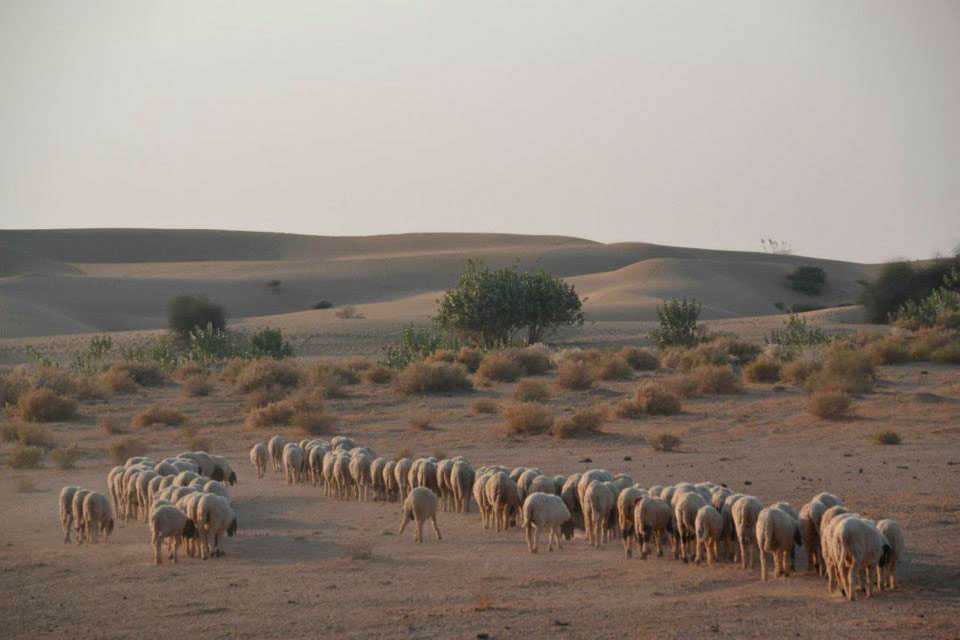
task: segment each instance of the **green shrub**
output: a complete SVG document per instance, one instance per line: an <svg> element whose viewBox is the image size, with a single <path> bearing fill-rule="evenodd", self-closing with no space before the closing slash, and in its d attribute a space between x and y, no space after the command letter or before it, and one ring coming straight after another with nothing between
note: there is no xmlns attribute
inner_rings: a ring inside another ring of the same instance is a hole
<svg viewBox="0 0 960 640"><path fill-rule="evenodd" d="M846 414L851 405L851 397L843 393L828 391L814 393L810 398L808 408L811 414L824 419L836 419Z"/></svg>
<svg viewBox="0 0 960 640"><path fill-rule="evenodd" d="M958 258L938 260L926 266L918 267L906 262L887 263L873 282L866 283L860 297L860 303L864 305L868 321L874 323L887 323L909 300L918 303L942 286L946 284L952 271L960 261Z"/></svg>
<svg viewBox="0 0 960 640"><path fill-rule="evenodd" d="M897 432L889 430L883 430L885 431L880 431L874 434L873 439L876 444L883 445L898 445L902 443L902 440L900 436Z"/></svg>
<svg viewBox="0 0 960 640"><path fill-rule="evenodd" d="M413 362L420 361L436 351L442 349L452 351L458 351L461 347L458 339L449 333L431 328L417 328L411 324L404 328L399 340L384 347L383 355L380 364L393 369L401 369Z"/></svg>
<svg viewBox="0 0 960 640"><path fill-rule="evenodd" d="M821 329L809 325L806 319L796 314L790 314L781 328L773 329L767 339L767 343L785 346L798 347L826 344L831 338Z"/></svg>
<svg viewBox="0 0 960 640"><path fill-rule="evenodd" d="M799 266L786 276L787 283L790 289L809 295L817 295L821 292L826 282L826 273L822 268L806 265Z"/></svg>
<svg viewBox="0 0 960 640"><path fill-rule="evenodd" d="M542 383L531 380L523 380L517 386L514 391L513 398L520 402L544 402L549 399L550 393L546 386Z"/></svg>
<svg viewBox="0 0 960 640"><path fill-rule="evenodd" d="M147 452L147 445L140 439L128 436L113 442L109 445L109 452L111 460L114 465L121 465L125 463L127 459L133 457L144 456Z"/></svg>
<svg viewBox="0 0 960 640"><path fill-rule="evenodd" d="M10 467L20 469L33 469L39 467L44 453L43 449L33 446L19 445L10 453L7 459L7 463Z"/></svg>
<svg viewBox="0 0 960 640"><path fill-rule="evenodd" d="M204 296L179 295L168 302L168 322L170 330L176 334L186 338L193 329L209 327L216 331L223 331L226 325L223 308L211 302Z"/></svg>
<svg viewBox="0 0 960 640"><path fill-rule="evenodd" d="M650 337L661 348L676 346L691 346L701 341L704 335L704 329L697 324L703 306L694 299L688 300L684 298L667 300L657 308L657 314L659 321L659 327L650 333Z"/></svg>
<svg viewBox="0 0 960 640"><path fill-rule="evenodd" d="M293 356L294 353L290 343L285 340L280 329L265 328L253 334L250 338L250 356L254 358L269 357L276 359L281 359Z"/></svg>
<svg viewBox="0 0 960 640"><path fill-rule="evenodd" d="M507 406L503 411L507 422L507 432L513 434L531 434L540 433L548 430L553 426L554 418L552 414L546 406L537 402L524 402Z"/></svg>
<svg viewBox="0 0 960 640"><path fill-rule="evenodd" d="M410 364L397 375L394 384L396 389L401 393L405 394L458 391L471 389L472 385L467 375L466 369L462 365L445 363L428 363L421 362Z"/></svg>
<svg viewBox="0 0 960 640"><path fill-rule="evenodd" d="M20 396L17 402L15 413L22 419L31 422L50 422L70 420L76 415L77 403L71 399L63 397L46 388L39 388L28 391Z"/></svg>
<svg viewBox="0 0 960 640"><path fill-rule="evenodd" d="M649 442L652 448L657 451L672 452L681 444L680 438L672 434L666 433L661 433L652 437Z"/></svg>
<svg viewBox="0 0 960 640"><path fill-rule="evenodd" d="M312 309L317 310L328 309L334 306L332 302L328 300L320 300L312 305Z"/></svg>
<svg viewBox="0 0 960 640"><path fill-rule="evenodd" d="M564 439L597 432L606 419L604 411L594 408L588 408L576 411L571 417L554 422L552 429L552 433L558 438Z"/></svg>
<svg viewBox="0 0 960 640"><path fill-rule="evenodd" d="M187 358L192 361L209 364L230 359L236 357L247 357L251 354L248 339L242 334L207 325L206 327L197 327L188 332L188 343Z"/></svg>

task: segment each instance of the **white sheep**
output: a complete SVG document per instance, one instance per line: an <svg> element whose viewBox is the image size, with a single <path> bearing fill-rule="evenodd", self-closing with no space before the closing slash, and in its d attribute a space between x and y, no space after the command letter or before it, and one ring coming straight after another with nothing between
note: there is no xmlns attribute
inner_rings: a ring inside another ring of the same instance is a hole
<svg viewBox="0 0 960 640"><path fill-rule="evenodd" d="M610 482L592 480L586 488L581 500L589 543L599 549L606 540L611 524L615 525L615 521L611 523L611 516L614 512L615 495Z"/></svg>
<svg viewBox="0 0 960 640"><path fill-rule="evenodd" d="M496 524L496 532L509 529L518 509L522 506L519 499L519 495L516 483L501 471L488 476L484 489L487 503L492 511Z"/></svg>
<svg viewBox="0 0 960 640"><path fill-rule="evenodd" d="M410 482L410 473L412 466L412 461L408 458L402 458L396 461L394 471L395 482L399 496L400 502L404 501L411 487Z"/></svg>
<svg viewBox="0 0 960 640"><path fill-rule="evenodd" d="M833 544L835 544L836 554L834 558L839 567L839 578L848 598L852 601L856 599L853 581L854 575L859 575L867 597L871 597L872 593L871 587L874 570L878 571L888 564L893 548L875 525L859 517L847 517L839 521L832 528Z"/></svg>
<svg viewBox="0 0 960 640"><path fill-rule="evenodd" d="M251 463L255 468L258 479L262 479L265 474L267 465L270 459L270 455L267 446L262 443L256 443L251 449L249 455Z"/></svg>
<svg viewBox="0 0 960 640"><path fill-rule="evenodd" d="M231 500L229 492L226 486L222 482L215 480L208 480L201 488L202 492L216 494L226 499L229 503Z"/></svg>
<svg viewBox="0 0 960 640"><path fill-rule="evenodd" d="M91 492L84 497L83 504L83 520L86 533L84 537L86 541L97 543L101 533L104 537L105 544L114 528L113 512L109 500L106 495L98 492Z"/></svg>
<svg viewBox="0 0 960 640"><path fill-rule="evenodd" d="M697 515L701 508L707 505L707 502L699 492L693 489L675 492L674 516L676 525L675 535L677 539L680 556L685 563L689 561L693 553L693 548L696 543L696 521Z"/></svg>
<svg viewBox="0 0 960 640"><path fill-rule="evenodd" d="M789 560L795 547L802 543L800 528L797 522L785 508L772 505L761 510L757 516L755 534L759 551L761 570L761 581L767 581L767 554L772 554L774 562L774 577L789 575L790 564Z"/></svg>
<svg viewBox="0 0 960 640"><path fill-rule="evenodd" d="M407 525L412 519L415 523L415 541L423 543L423 524L429 519L432 523L438 540L443 539L437 523L436 515L438 502L436 494L426 487L415 487L403 502L403 512L399 535L402 535Z"/></svg>
<svg viewBox="0 0 960 640"><path fill-rule="evenodd" d="M336 455L333 468L333 476L336 497L341 500L348 500L352 492L353 480L350 470L351 457L349 453L341 450Z"/></svg>
<svg viewBox="0 0 960 640"><path fill-rule="evenodd" d="M349 470L355 489L355 497L361 501L368 501L372 487L371 466L373 459L366 451L360 448L352 449L349 465Z"/></svg>
<svg viewBox="0 0 960 640"><path fill-rule="evenodd" d="M731 509L740 551L742 567L745 569L751 566L755 567L757 563L757 555L754 550L756 546L756 520L763 506L758 499L752 496L743 496L734 503Z"/></svg>
<svg viewBox="0 0 960 640"><path fill-rule="evenodd" d="M384 465L382 471L382 479L385 495L385 500L392 502L395 499L399 492L395 474L396 461L392 460L387 460Z"/></svg>
<svg viewBox="0 0 960 640"><path fill-rule="evenodd" d="M370 467L370 474L371 486L373 494L373 498L376 500L386 499L386 488L383 474L383 470L386 465L387 460L382 457L378 457L371 462Z"/></svg>
<svg viewBox="0 0 960 640"><path fill-rule="evenodd" d="M538 475L528 484L527 491L527 495L538 492L556 495L554 479L545 475Z"/></svg>
<svg viewBox="0 0 960 640"><path fill-rule="evenodd" d="M878 573L878 591L886 588L897 589L897 566L900 560L904 558L906 553L905 537L900 524L891 519L882 519L875 526L886 539L891 548L888 562Z"/></svg>
<svg viewBox="0 0 960 640"><path fill-rule="evenodd" d="M285 445L282 454L285 477L288 486L295 483L300 484L303 479L302 474L304 466L304 451L300 448L298 444L290 442Z"/></svg>
<svg viewBox="0 0 960 640"><path fill-rule="evenodd" d="M485 488L487 482L492 473L489 469L477 472L476 474L472 489L473 498L477 503L480 512L482 524L484 529L488 529L493 525L494 511L492 507L487 500Z"/></svg>
<svg viewBox="0 0 960 640"><path fill-rule="evenodd" d="M732 505L741 498L744 494L736 493L732 493L726 497L720 510L721 515L723 519L723 527L721 557L725 558L734 563L739 562L739 545L732 513Z"/></svg>
<svg viewBox="0 0 960 640"><path fill-rule="evenodd" d="M449 471L454 462L452 459L445 458L437 462L436 473L437 484L439 492L440 505L443 511L448 511L453 508L452 489L449 482Z"/></svg>
<svg viewBox="0 0 960 640"><path fill-rule="evenodd" d="M84 500L91 491L83 488L78 488L73 494L73 499L71 507L71 511L77 536L77 543L82 544L85 538L86 532L83 515L83 508Z"/></svg>
<svg viewBox="0 0 960 640"><path fill-rule="evenodd" d="M464 513L469 512L470 499L476 474L470 463L465 460L461 459L455 461L451 467L449 473L449 485L451 490L454 510Z"/></svg>
<svg viewBox="0 0 960 640"><path fill-rule="evenodd" d="M708 565L714 565L718 560L723 532L723 517L715 507L709 504L705 504L698 511L695 518L696 548L695 562L699 565L705 556Z"/></svg>
<svg viewBox="0 0 960 640"><path fill-rule="evenodd" d="M540 532L545 529L548 533L548 551L552 551L554 539L556 541L558 550L562 550L561 541L561 536L572 537L573 531L570 512L560 497L552 493L532 492L526 498L522 507L522 526L530 553L537 553L538 549Z"/></svg>
<svg viewBox="0 0 960 640"><path fill-rule="evenodd" d="M157 505L151 512L149 517L151 536L151 541L154 551L154 562L158 565L162 564L161 553L161 545L165 539L173 539L172 550L169 557L176 563L177 559L177 552L182 541L192 539L197 535L195 522L174 506L169 504Z"/></svg>
<svg viewBox="0 0 960 640"><path fill-rule="evenodd" d="M283 464L282 460L283 456L283 450L286 444L285 439L279 435L273 435L268 442L268 449L273 465L274 472L281 472L283 469Z"/></svg>
<svg viewBox="0 0 960 640"><path fill-rule="evenodd" d="M645 490L635 487L628 487L619 492L616 501L616 506L618 517L618 526L623 543L625 556L629 558L632 554L632 548L636 539L634 527L634 511L636 503L641 499L647 495Z"/></svg>
<svg viewBox="0 0 960 640"><path fill-rule="evenodd" d="M59 495L59 511L60 519L64 535L64 543L70 543L70 530L73 525L74 520L73 509L73 500L75 493L81 488L77 486L64 486Z"/></svg>
<svg viewBox="0 0 960 640"><path fill-rule="evenodd" d="M820 521L823 514L829 506L817 499L813 499L802 507L798 515L798 523L800 530L802 542L807 558L807 571L815 571L820 575L824 575L823 558L820 546Z"/></svg>
<svg viewBox="0 0 960 640"><path fill-rule="evenodd" d="M197 506L199 521L196 523L201 534L201 557L205 558L212 556L216 557L224 554L220 546L221 537L225 534L230 537L234 536L238 526L236 514L225 499L217 495L207 494L202 497ZM214 540L211 548L210 541L211 536Z"/></svg>
<svg viewBox="0 0 960 640"><path fill-rule="evenodd" d="M571 514L574 525L577 528L585 529L582 510L578 490L579 483L582 478L582 473L575 473L566 478L560 490L560 495Z"/></svg>
<svg viewBox="0 0 960 640"><path fill-rule="evenodd" d="M658 558L663 556L662 542L664 537L673 533L673 511L668 503L658 498L645 497L635 504L634 511L634 525L642 559L646 559L650 552L649 546L652 538L656 545Z"/></svg>

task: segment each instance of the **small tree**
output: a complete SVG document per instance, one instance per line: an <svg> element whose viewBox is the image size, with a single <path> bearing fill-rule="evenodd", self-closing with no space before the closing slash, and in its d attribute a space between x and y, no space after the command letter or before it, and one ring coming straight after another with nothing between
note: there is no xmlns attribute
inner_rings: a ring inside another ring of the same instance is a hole
<svg viewBox="0 0 960 640"><path fill-rule="evenodd" d="M789 287L794 290L809 295L818 295L822 290L826 281L826 273L822 268L806 265L798 267L786 276Z"/></svg>
<svg viewBox="0 0 960 640"><path fill-rule="evenodd" d="M223 307L211 302L204 296L179 295L168 302L168 320L170 330L179 336L186 337L193 329L209 327L216 331L222 331L226 327Z"/></svg>
<svg viewBox="0 0 960 640"><path fill-rule="evenodd" d="M277 359L281 359L293 356L293 350L289 342L284 340L282 332L278 329L265 328L251 335L250 342L250 354L253 358L268 356Z"/></svg>
<svg viewBox="0 0 960 640"><path fill-rule="evenodd" d="M660 326L649 334L660 348L674 346L691 346L701 341L705 333L702 327L697 323L703 306L694 299L688 300L685 298L666 300L662 306L658 306L657 313Z"/></svg>

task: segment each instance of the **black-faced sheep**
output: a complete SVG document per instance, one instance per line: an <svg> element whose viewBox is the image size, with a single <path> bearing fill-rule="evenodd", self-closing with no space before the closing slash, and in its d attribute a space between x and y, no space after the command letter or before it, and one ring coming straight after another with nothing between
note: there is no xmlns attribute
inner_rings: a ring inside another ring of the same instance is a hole
<svg viewBox="0 0 960 640"><path fill-rule="evenodd" d="M173 541L170 557L176 564L177 560L177 552L182 541L194 539L197 533L194 521L186 516L183 512L171 505L159 505L152 510L150 517L151 542L154 552L154 562L158 565L162 564L161 553L161 545L165 539Z"/></svg>
<svg viewBox="0 0 960 640"><path fill-rule="evenodd" d="M412 490L403 503L403 510L402 521L398 535L402 535L407 525L412 519L415 523L415 541L423 543L423 525L429 519L432 523L438 540L443 539L437 523L436 515L438 503L438 498L433 492L425 487L417 487Z"/></svg>

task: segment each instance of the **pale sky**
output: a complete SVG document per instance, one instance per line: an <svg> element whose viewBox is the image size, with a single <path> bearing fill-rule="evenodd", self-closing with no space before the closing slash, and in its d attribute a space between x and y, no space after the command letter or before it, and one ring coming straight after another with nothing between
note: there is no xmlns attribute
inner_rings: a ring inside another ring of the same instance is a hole
<svg viewBox="0 0 960 640"><path fill-rule="evenodd" d="M711 248L761 250L760 237L789 241L795 253L861 261L950 253L960 242L960 2L915 0L549 1L402 1L0 0L0 228L119 227L193 227L352 235L430 231L495 232L573 235L605 242L636 241Z"/></svg>

